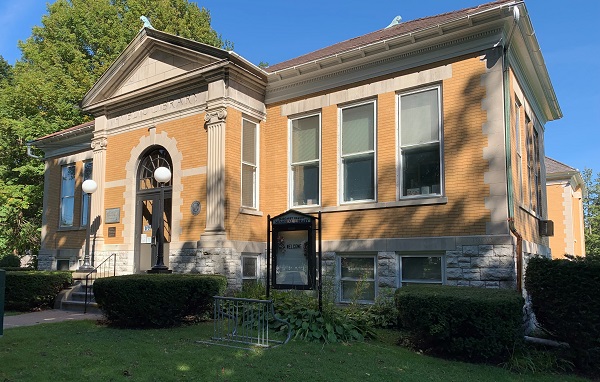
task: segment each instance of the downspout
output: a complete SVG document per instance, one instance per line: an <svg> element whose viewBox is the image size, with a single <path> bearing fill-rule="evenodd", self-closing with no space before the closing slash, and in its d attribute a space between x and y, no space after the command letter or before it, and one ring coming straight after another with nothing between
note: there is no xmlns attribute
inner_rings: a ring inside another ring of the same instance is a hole
<svg viewBox="0 0 600 382"><path fill-rule="evenodd" d="M512 164L511 141L510 135L511 127L510 119L511 115L510 111L511 107L510 98L509 67L507 58L508 50L513 34L514 30L518 25L520 14L519 8L515 5L513 8L513 18L514 22L506 42L503 48L502 62L503 66L504 108L505 132L506 165L507 177L507 190L508 218L509 228L511 232L517 239L516 257L516 265L517 289L519 293L522 293L523 287L523 255L522 251L523 243L523 239L521 235L515 227L514 196L512 173Z"/></svg>
<svg viewBox="0 0 600 382"><path fill-rule="evenodd" d="M28 143L26 143L27 149L27 155L31 158L36 159L42 161L44 160L44 158L40 156L33 154L32 150L32 146Z"/></svg>

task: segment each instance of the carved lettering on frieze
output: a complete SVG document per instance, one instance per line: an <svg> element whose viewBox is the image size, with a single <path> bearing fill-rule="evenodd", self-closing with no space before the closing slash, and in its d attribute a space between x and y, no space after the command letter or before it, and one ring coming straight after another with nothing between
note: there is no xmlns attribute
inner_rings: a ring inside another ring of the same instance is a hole
<svg viewBox="0 0 600 382"><path fill-rule="evenodd" d="M112 128L121 126L155 117L178 110L182 110L196 105L199 101L199 94L194 93L178 98L169 100L165 102L128 113L117 116L113 118L109 119L109 127Z"/></svg>

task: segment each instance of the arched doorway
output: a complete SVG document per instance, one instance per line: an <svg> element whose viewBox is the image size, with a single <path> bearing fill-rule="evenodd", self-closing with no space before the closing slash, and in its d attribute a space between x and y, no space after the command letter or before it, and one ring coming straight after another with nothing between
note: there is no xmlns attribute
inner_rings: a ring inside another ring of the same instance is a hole
<svg viewBox="0 0 600 382"><path fill-rule="evenodd" d="M164 255L164 265L168 266L172 227L171 221L172 211L172 180L163 185L158 183L154 178L154 170L159 167L166 167L172 172L172 163L169 153L161 146L152 146L141 155L137 172L136 183L136 214L135 245L135 262L134 266L136 272L145 272L150 269L156 264L157 257L156 244L156 235L160 225L160 219L163 219ZM161 208L160 197L160 187L164 187L164 207Z"/></svg>

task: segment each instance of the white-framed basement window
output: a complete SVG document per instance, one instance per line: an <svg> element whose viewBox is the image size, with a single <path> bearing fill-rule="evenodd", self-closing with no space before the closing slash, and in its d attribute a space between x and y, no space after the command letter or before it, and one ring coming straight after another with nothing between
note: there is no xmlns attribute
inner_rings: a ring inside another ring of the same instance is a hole
<svg viewBox="0 0 600 382"><path fill-rule="evenodd" d="M321 128L321 117L320 113L296 118L290 120L290 205L293 207L312 206L316 206L320 205L320 184Z"/></svg>
<svg viewBox="0 0 600 382"><path fill-rule="evenodd" d="M76 168L75 164L70 164L61 167L61 188L60 211L60 219L59 223L60 227L72 227L74 223L74 207L75 185L75 176Z"/></svg>
<svg viewBox="0 0 600 382"><path fill-rule="evenodd" d="M376 295L376 290L377 258L376 254L342 254L337 257L337 264L339 284L340 298L340 302L374 302Z"/></svg>
<svg viewBox="0 0 600 382"><path fill-rule="evenodd" d="M340 159L341 163L341 193L340 198L343 203L362 201L375 201L376 191L376 102L373 100L368 102L344 107L340 109L341 139Z"/></svg>
<svg viewBox="0 0 600 382"><path fill-rule="evenodd" d="M435 86L404 93L398 95L399 124L399 132L398 137L399 141L400 173L400 198L436 195L443 195L442 135L441 87Z"/></svg>
<svg viewBox="0 0 600 382"><path fill-rule="evenodd" d="M258 209L259 171L258 160L259 156L258 152L259 132L258 124L246 119L242 119L242 161L241 165L242 177L242 198L241 203L242 207L254 209Z"/></svg>
<svg viewBox="0 0 600 382"><path fill-rule="evenodd" d="M258 254L250 253L242 253L241 258L242 281L243 285L253 285L259 282L260 276L260 257Z"/></svg>
<svg viewBox="0 0 600 382"><path fill-rule="evenodd" d="M399 254L399 277L401 286L412 284L445 284L445 256L442 254L431 254L433 253L421 254Z"/></svg>

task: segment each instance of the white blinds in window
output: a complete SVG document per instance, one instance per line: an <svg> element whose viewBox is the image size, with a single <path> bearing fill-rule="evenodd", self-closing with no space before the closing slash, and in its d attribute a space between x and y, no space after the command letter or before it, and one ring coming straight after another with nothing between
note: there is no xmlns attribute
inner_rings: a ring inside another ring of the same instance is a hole
<svg viewBox="0 0 600 382"><path fill-rule="evenodd" d="M319 158L319 116L315 115L315 116L292 120L292 163L297 163L316 160Z"/></svg>
<svg viewBox="0 0 600 382"><path fill-rule="evenodd" d="M342 114L342 155L373 151L374 149L374 102L362 105L343 109Z"/></svg>
<svg viewBox="0 0 600 382"><path fill-rule="evenodd" d="M420 144L439 140L439 107L438 102L437 89L433 89L425 91L401 96L401 114L401 145L404 146Z"/></svg>

